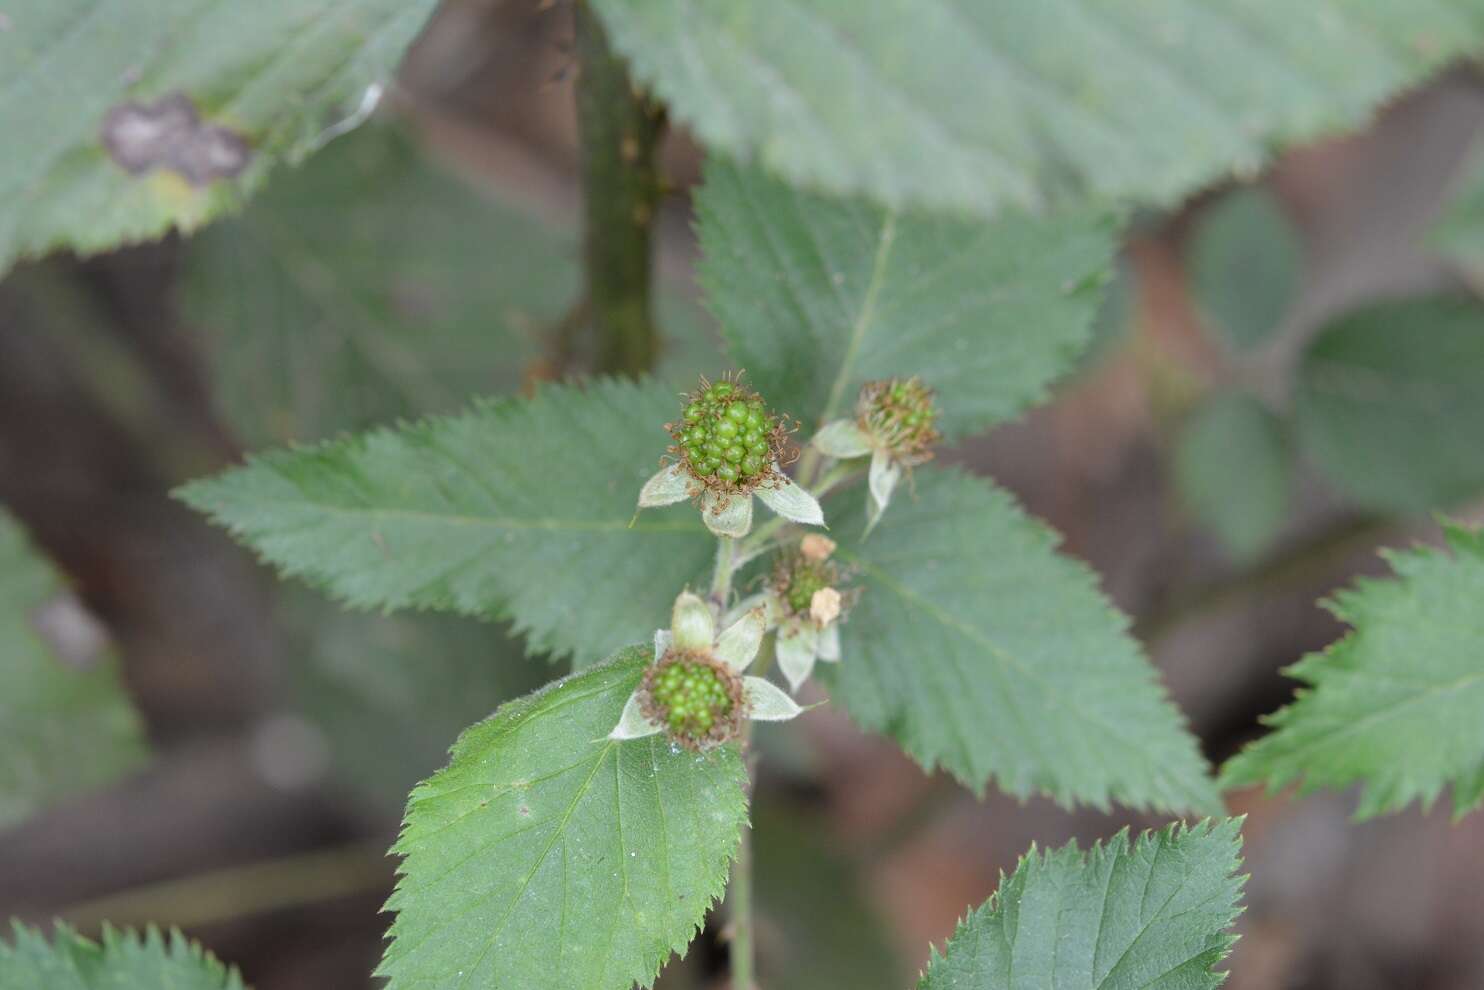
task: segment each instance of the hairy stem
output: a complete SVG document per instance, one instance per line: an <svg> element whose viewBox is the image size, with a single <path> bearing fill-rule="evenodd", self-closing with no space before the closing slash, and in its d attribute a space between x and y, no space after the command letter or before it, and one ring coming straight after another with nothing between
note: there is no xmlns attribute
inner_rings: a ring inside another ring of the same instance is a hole
<svg viewBox="0 0 1484 990"><path fill-rule="evenodd" d="M585 208L585 253L587 293L598 344L597 369L636 377L652 369L658 355L658 339L651 306L651 265L653 220L662 189L654 160L665 120L662 109L637 89L622 58L610 49L602 23L586 1L579 0L575 9L576 45L580 68L576 94Z"/></svg>
<svg viewBox="0 0 1484 990"><path fill-rule="evenodd" d="M741 543L733 563L734 569L750 561L766 550L770 538L788 522L780 517L775 516L756 527ZM800 480L817 499L823 498L830 491L859 472L858 467L845 463L838 463L815 484L811 486Z"/></svg>
<svg viewBox="0 0 1484 990"><path fill-rule="evenodd" d="M720 611L725 612L731 592L732 578L737 568L737 540L731 537L719 536L711 589L711 595Z"/></svg>

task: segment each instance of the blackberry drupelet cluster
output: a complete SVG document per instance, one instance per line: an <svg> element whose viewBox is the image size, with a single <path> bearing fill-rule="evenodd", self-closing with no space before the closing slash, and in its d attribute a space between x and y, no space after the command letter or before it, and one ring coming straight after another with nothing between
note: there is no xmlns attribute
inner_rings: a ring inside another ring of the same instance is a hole
<svg viewBox="0 0 1484 990"><path fill-rule="evenodd" d="M782 418L770 412L761 397L739 381L727 379L711 383L703 379L697 389L687 396L681 421L665 425L675 442L669 452L679 457L691 476L708 487L722 491L749 493L773 475L775 466L783 461L788 451L788 429Z"/></svg>
<svg viewBox="0 0 1484 990"><path fill-rule="evenodd" d="M708 655L671 652L648 670L640 691L642 709L646 717L665 727L670 738L693 750L709 749L736 737L740 729L744 709L741 678L724 663Z"/></svg>
<svg viewBox="0 0 1484 990"><path fill-rule="evenodd" d="M905 464L917 463L931 458L931 449L942 437L935 428L936 412L933 391L916 376L906 379L894 379L871 382L862 387L857 407L858 424L887 448L897 460Z"/></svg>

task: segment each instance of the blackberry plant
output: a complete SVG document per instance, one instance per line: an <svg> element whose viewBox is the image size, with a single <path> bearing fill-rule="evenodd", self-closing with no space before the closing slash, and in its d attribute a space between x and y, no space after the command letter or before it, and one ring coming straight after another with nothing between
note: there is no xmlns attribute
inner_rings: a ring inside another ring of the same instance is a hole
<svg viewBox="0 0 1484 990"><path fill-rule="evenodd" d="M221 367L270 366L280 387L236 386L228 403L238 436L291 441L177 492L281 573L355 611L432 611L509 623L520 650L571 669L463 730L447 762L407 795L388 943L376 974L390 990L622 990L649 985L722 912L732 990L758 989L752 790L761 734L827 706L970 790L1185 819L1143 834L1031 853L925 962L919 990L1216 988L1240 899L1240 819L1228 816L1219 784L1363 785L1362 815L1433 800L1449 785L1459 814L1484 802L1484 685L1476 604L1484 588L1484 542L1451 528L1447 548L1394 555L1395 579L1365 582L1335 601L1352 633L1293 670L1309 689L1218 776L1096 576L995 482L936 455L1043 402L1084 353L1129 220L1259 167L1275 147L1363 121L1381 101L1484 45L1480 0L1249 1L1238 16L1205 0L905 5L715 0L574 0L583 235L535 243L528 220L500 251L456 240L501 211L444 201L418 272L461 297L445 314L405 297L387 259L420 234L397 195L423 182L403 138L364 145L397 168L394 188L358 210L335 173L274 177L370 118L435 0L20 1L0 12L0 266L59 247L85 252L208 224L269 182L310 192L267 199L238 222L360 254L286 262L234 245L193 255L190 306L235 343ZM1477 301L1390 306L1320 338L1298 362L1297 430L1367 506L1429 507L1479 489ZM70 671L32 618L68 601L9 518L0 515L0 637L21 661L0 665L0 822L126 772L144 758L143 734L100 645ZM0 988L240 988L241 978L178 936L17 928L0 946ZM675 313L650 262L662 192L660 140L668 123L686 125L708 154L694 198L700 254L696 277L732 368L675 396L655 312ZM1282 511L1229 513L1228 480L1209 482L1209 456L1189 457L1198 513L1227 523L1243 552L1268 548ZM1439 240L1468 272L1478 269L1480 171ZM1239 291L1204 309L1258 349L1283 305L1247 307ZM1365 436L1353 434L1356 367L1403 405L1406 431L1367 404ZM1446 329L1398 364L1382 337L1400 311ZM295 313L293 333L261 334L238 296L274 298ZM1239 214L1240 251L1204 246L1201 282L1262 253ZM1252 445L1286 470L1286 434L1263 404ZM511 394L463 403L465 392L499 380ZM519 351L550 316L550 352ZM1376 474L1372 442L1407 469ZM334 352L333 371L309 367L304 352ZM572 378L585 347L601 375ZM1262 489L1286 505L1287 474ZM333 342L296 348L324 326Z"/></svg>

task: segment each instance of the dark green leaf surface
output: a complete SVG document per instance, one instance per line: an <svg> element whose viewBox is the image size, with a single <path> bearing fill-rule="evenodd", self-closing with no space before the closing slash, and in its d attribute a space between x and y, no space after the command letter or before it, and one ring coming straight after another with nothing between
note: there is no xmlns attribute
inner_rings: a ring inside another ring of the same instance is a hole
<svg viewBox="0 0 1484 990"><path fill-rule="evenodd" d="M10 943L0 940L0 990L244 990L242 979L235 969L228 969L197 944L186 940L178 931L165 936L153 928L142 934L105 928L100 945L80 936L65 926L58 926L50 943L42 933L15 922Z"/></svg>
<svg viewBox="0 0 1484 990"><path fill-rule="evenodd" d="M1235 919L1244 878L1240 876L1240 819L1226 819L1187 827L1173 825L1130 842L1126 831L1082 855L1074 844L1042 854L1033 849L991 899L961 922L941 955L935 950L918 990L1214 990L1225 978L1212 968L1228 955L1235 938L1225 933Z"/></svg>
<svg viewBox="0 0 1484 990"><path fill-rule="evenodd" d="M327 148L300 169L279 178L240 217L212 227L187 245L184 287L185 316L200 329L217 376L216 400L247 446L320 439L342 430L360 430L401 417L452 412L477 395L512 391L540 350L542 333L559 319L579 288L571 239L476 191L424 158L408 138L389 126L368 126Z"/></svg>
<svg viewBox="0 0 1484 990"><path fill-rule="evenodd" d="M1479 0L1309 0L1250 0L1238 5L1220 0L993 0L940 0L913 4L801 0L761 5L725 0L594 0L617 47L632 59L636 72L711 149L757 163L795 183L835 192L864 193L883 203L964 209L986 214L1009 205L1030 207L1093 195L1167 204L1231 171L1256 171L1275 147L1364 123L1378 103L1458 56L1484 45L1484 3Z"/></svg>
<svg viewBox="0 0 1484 990"><path fill-rule="evenodd" d="M240 217L212 226L186 244L182 289L185 316L200 333L214 376L213 396L246 447L316 440L405 418L456 411L472 397L511 392L541 364L550 331L565 316L580 292L579 248L574 231L528 215L444 169L398 127L377 123L337 141L301 168L278 178ZM664 377L689 386L696 372L719 373L711 328L692 297L663 277L656 288L657 317L666 339Z"/></svg>
<svg viewBox="0 0 1484 990"><path fill-rule="evenodd" d="M1047 793L1065 806L1080 802L1105 808L1110 801L1171 811L1219 809L1219 800L1197 746L1127 629L1127 621L1106 601L1087 567L1056 552L1056 537L1045 526L1027 517L1007 494L958 470L917 472L915 494L904 484L871 537L862 542L864 492L855 487L829 500L841 560L859 568L863 597L842 628L843 655L833 695L865 727L890 734L925 767L943 766L977 792L991 779L1013 796Z"/></svg>
<svg viewBox="0 0 1484 990"><path fill-rule="evenodd" d="M438 609L471 615L510 617L535 648L589 662L610 652L614 643L643 641L666 622L676 592L708 573L715 546L694 507L687 504L635 515L637 495L668 442L661 425L679 411L676 395L662 385L599 381L583 389L554 385L531 399L482 404L461 417L436 419L313 447L278 450L250 459L247 466L186 486L180 494L288 575L301 577L352 607Z"/></svg>
<svg viewBox="0 0 1484 990"><path fill-rule="evenodd" d="M1210 327L1233 348L1247 349L1262 345L1278 329L1297 291L1302 267L1302 247L1295 229L1274 196L1259 186L1231 191L1198 215L1189 239L1186 260L1194 296Z"/></svg>
<svg viewBox="0 0 1484 990"><path fill-rule="evenodd" d="M735 360L771 403L814 426L816 420L848 414L864 381L919 374L939 392L940 427L951 439L1013 417L1046 396L1049 384L1071 368L1084 345L1112 262L1115 225L1109 214L1089 212L1056 219L1037 219L1015 212L989 223L887 211L862 200L837 200L800 193L756 171L711 162L698 204L704 260L701 279Z"/></svg>
<svg viewBox="0 0 1484 990"><path fill-rule="evenodd" d="M1210 528L1235 558L1242 561L1252 560L1268 548L1288 515L1291 479L1290 454L1281 421L1258 400L1245 394L1214 395L1193 412L1180 431L1174 457L1174 478L1181 499L1199 523Z"/></svg>
<svg viewBox="0 0 1484 990"><path fill-rule="evenodd" d="M1222 783L1229 787L1266 783L1272 790L1298 780L1303 791L1363 784L1356 816L1363 818L1401 809L1416 799L1429 807L1450 783L1458 816L1484 803L1484 612L1484 537L1453 527L1448 532L1449 552L1427 546L1385 554L1396 575L1388 580L1362 579L1335 597L1329 608L1353 630L1323 653L1311 654L1287 671L1304 685L1294 702L1266 720L1274 730L1231 759L1222 770Z"/></svg>
<svg viewBox="0 0 1484 990"><path fill-rule="evenodd" d="M0 271L21 254L38 254L63 245L87 252L159 235L172 226L190 230L241 204L264 180L278 160L297 161L320 145L328 129L354 115L367 99L368 86L387 83L400 58L435 6L435 0L267 0L245 4L222 0L137 0L104 4L91 0L19 0L7 4L0 39L0 130L7 150L0 160ZM164 140L144 137L157 131L156 101L173 97L190 102L198 119L195 130L172 130ZM147 163L171 161L184 150L199 162L233 162L226 172L211 170L188 182L180 167L149 168ZM142 157L117 158L104 143L110 134L121 135ZM221 129L215 144L208 142L202 128ZM110 109L135 116L110 117ZM231 156L211 154L230 146ZM136 162L134 173L119 162ZM110 123L133 121L129 129Z"/></svg>
<svg viewBox="0 0 1484 990"><path fill-rule="evenodd" d="M672 952L683 952L725 884L746 818L745 769L735 749L728 746L703 756L672 746L661 736L623 742L606 739L651 655L647 648L633 648L500 709L492 718L469 729L456 743L449 767L413 790L396 852L403 856L399 886L387 906L398 913L379 975L389 978L388 990L514 987L548 990L628 990L636 983L648 986Z"/></svg>
<svg viewBox="0 0 1484 990"><path fill-rule="evenodd" d="M138 717L124 692L102 633L74 598L65 592L55 571L29 548L19 526L0 510L0 827L14 822L59 799L110 783L144 763L145 749Z"/></svg>
<svg viewBox="0 0 1484 990"><path fill-rule="evenodd" d="M1412 512L1448 506L1484 490L1484 364L1484 305L1462 296L1420 298L1376 304L1346 315L1324 330L1303 355L1296 386L1295 413L1300 440L1307 454L1339 489L1360 505L1378 510Z"/></svg>

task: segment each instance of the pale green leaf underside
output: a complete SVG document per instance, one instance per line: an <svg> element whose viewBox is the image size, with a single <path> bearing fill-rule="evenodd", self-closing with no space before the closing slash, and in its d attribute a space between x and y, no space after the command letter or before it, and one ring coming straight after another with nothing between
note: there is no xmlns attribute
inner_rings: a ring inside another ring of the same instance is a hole
<svg viewBox="0 0 1484 990"><path fill-rule="evenodd" d="M1220 803L1196 744L1127 630L1127 621L1106 601L1087 567L1056 552L1056 536L1023 513L1008 495L984 481L958 472L927 469L915 473L915 493L904 483L871 537L861 542L865 494L858 486L831 499L827 505L842 561L859 568L863 597L842 627L843 656L833 694L866 727L890 734L925 767L942 766L977 791L990 779L1016 797L1045 792L1064 805L1080 802L1105 808L1110 801L1170 811L1219 809Z"/></svg>
<svg viewBox="0 0 1484 990"><path fill-rule="evenodd" d="M1273 147L1361 124L1381 100L1484 42L1484 0L1310 0L1254 0L1236 5L1223 0L933 0L927 3L800 0L762 5L723 0L594 0L618 48L632 59L636 72L710 148L759 164L794 182L836 192L864 193L885 204L960 208L987 214L1007 205L1031 207L1091 196L1167 204L1231 171L1258 168Z"/></svg>
<svg viewBox="0 0 1484 990"><path fill-rule="evenodd" d="M293 161L313 150L325 130L355 112L372 83L385 83L435 5L435 0L276 0L241 3L224 0L16 0L5 5L6 29L0 31L0 130L7 150L0 160L0 271L17 258L65 245L87 252L158 235L172 225L189 230L242 203L281 158ZM239 173L193 184L169 169L133 174L116 162L102 141L108 110L126 103L150 104L171 94L185 94L205 124L229 129L245 141L251 155Z"/></svg>
<svg viewBox="0 0 1484 990"><path fill-rule="evenodd" d="M637 646L501 709L459 737L449 767L414 789L396 851L403 856L400 882L387 907L398 912L379 974L390 979L388 990L538 986L547 990L627 990L636 983L648 986L672 952L683 952L725 884L746 817L745 769L733 746L703 756L672 746L661 736L623 742L606 739L651 655Z"/></svg>
<svg viewBox="0 0 1484 990"><path fill-rule="evenodd" d="M1130 841L1126 831L1082 855L1074 844L1041 854L1032 849L991 899L962 921L941 955L935 950L918 990L1212 990L1223 982L1224 974L1212 972L1236 940L1225 932L1235 920L1244 878L1235 874L1240 867L1240 819L1222 819L1187 827L1173 825Z"/></svg>
<svg viewBox="0 0 1484 990"><path fill-rule="evenodd" d="M918 213L893 213L860 199L833 199L801 193L759 172L712 161L699 197L700 235L705 257L700 276L737 364L773 405L804 420L806 426L851 412L860 384L875 379L918 374L939 393L940 427L950 439L1007 420L1045 397L1049 383L1071 368L1085 342L1112 262L1116 224L1107 212L1086 210L1061 218L1032 218L1015 210L993 221L960 220Z"/></svg>
<svg viewBox="0 0 1484 990"><path fill-rule="evenodd" d="M1295 383L1294 414L1298 437L1306 453L1332 483L1357 504L1382 511L1419 512L1452 506L1484 490L1484 391L1479 385L1484 369L1484 303L1460 294L1383 301L1342 315L1313 340L1302 357Z"/></svg>
<svg viewBox="0 0 1484 990"><path fill-rule="evenodd" d="M12 823L63 797L108 784L143 763L145 750L139 719L124 692L106 645L95 641L95 628L54 572L27 544L19 526L0 510L0 826ZM53 636L64 638L70 655L59 656Z"/></svg>
<svg viewBox="0 0 1484 990"><path fill-rule="evenodd" d="M1451 783L1455 813L1460 815L1484 803L1484 612L1484 537L1450 526L1447 539L1451 553L1425 546L1386 554L1396 576L1390 579L1363 579L1335 597L1331 610L1353 630L1323 653L1311 654L1287 671L1304 684L1294 702L1266 720L1274 730L1231 759L1222 770L1222 784L1229 787L1266 783L1272 790L1297 780L1304 791L1362 784L1357 816L1363 818L1401 809L1416 799L1429 807Z"/></svg>
<svg viewBox="0 0 1484 990"><path fill-rule="evenodd" d="M588 662L609 654L615 642L644 641L667 619L676 592L707 574L715 546L691 504L634 515L637 495L668 441L661 425L679 411L678 398L662 385L599 380L583 388L549 386L532 399L479 404L473 411L311 447L279 450L252 457L245 466L186 486L179 493L286 574L303 578L353 608L434 609L488 617L510 617L536 648Z"/></svg>
<svg viewBox="0 0 1484 990"><path fill-rule="evenodd" d="M178 931L165 936L153 927L143 934L104 928L101 944L83 938L65 926L58 926L50 942L38 931L14 922L11 941L0 940L0 990L204 990L244 990L242 979L235 969L228 969L194 942L187 941Z"/></svg>

